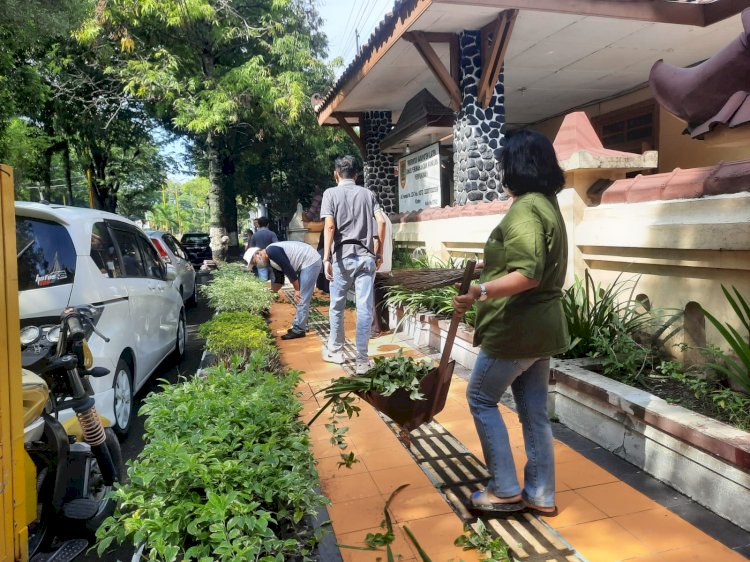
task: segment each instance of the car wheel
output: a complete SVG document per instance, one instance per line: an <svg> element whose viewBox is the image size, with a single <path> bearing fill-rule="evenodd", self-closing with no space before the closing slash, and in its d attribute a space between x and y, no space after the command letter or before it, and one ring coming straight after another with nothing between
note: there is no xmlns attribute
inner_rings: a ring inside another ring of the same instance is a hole
<svg viewBox="0 0 750 562"><path fill-rule="evenodd" d="M131 367L122 357L118 362L115 373L113 382L114 398L114 410L115 418L113 426L115 433L122 439L126 437L131 427L134 414L133 385L133 376Z"/></svg>
<svg viewBox="0 0 750 562"><path fill-rule="evenodd" d="M174 351L172 356L175 364L179 364L184 357L187 344L187 333L185 316L184 311L181 311L177 328L177 334Z"/></svg>

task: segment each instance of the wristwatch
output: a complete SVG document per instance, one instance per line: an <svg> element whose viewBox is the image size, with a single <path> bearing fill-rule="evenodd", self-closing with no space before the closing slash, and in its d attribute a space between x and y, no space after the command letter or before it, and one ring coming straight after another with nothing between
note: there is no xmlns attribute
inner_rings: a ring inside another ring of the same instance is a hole
<svg viewBox="0 0 750 562"><path fill-rule="evenodd" d="M486 287L484 283L480 283L482 284L479 284L480 291L480 295L478 299L480 301L484 301L488 299L488 295Z"/></svg>

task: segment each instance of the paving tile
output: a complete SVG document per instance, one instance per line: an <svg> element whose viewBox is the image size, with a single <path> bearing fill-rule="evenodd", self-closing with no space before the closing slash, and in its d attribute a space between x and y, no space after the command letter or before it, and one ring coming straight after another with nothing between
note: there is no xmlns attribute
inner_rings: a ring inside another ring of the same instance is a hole
<svg viewBox="0 0 750 562"><path fill-rule="evenodd" d="M550 525L556 529L560 529L607 518L606 514L580 495L573 491L565 491L556 493L555 499L559 513L556 517L545 519Z"/></svg>
<svg viewBox="0 0 750 562"><path fill-rule="evenodd" d="M727 520L719 516L700 505L694 502L691 502L673 507L669 510L699 528L708 535L725 545L731 548L750 546L750 532L746 531Z"/></svg>
<svg viewBox="0 0 750 562"><path fill-rule="evenodd" d="M321 487L322 493L332 501L335 506L337 503L367 498L375 496L380 496L380 492L373 479L370 473L365 472L363 473L350 475L321 481Z"/></svg>
<svg viewBox="0 0 750 562"><path fill-rule="evenodd" d="M621 474L620 479L634 488L663 506L671 509L679 505L691 503L691 499L667 485L657 480L651 476L641 471L631 473Z"/></svg>
<svg viewBox="0 0 750 562"><path fill-rule="evenodd" d="M648 548L625 529L610 519L606 519L581 524L561 529L560 534L579 552L583 555L588 562L617 562L648 553ZM558 518L546 520L552 524Z"/></svg>
<svg viewBox="0 0 750 562"><path fill-rule="evenodd" d="M415 487L431 486L432 483L419 466L413 463L409 465L370 472L370 475L374 481L380 493L387 497L396 489L403 484L408 484Z"/></svg>
<svg viewBox="0 0 750 562"><path fill-rule="evenodd" d="M658 552L706 542L712 539L689 523L664 508L655 509L616 517L612 519L633 535L652 552Z"/></svg>
<svg viewBox="0 0 750 562"><path fill-rule="evenodd" d="M383 562L386 558L386 550L384 546L376 551L364 551L345 548L341 548L341 555L344 562ZM416 560L409 543L402 529L394 527L394 541L391 546L394 556L402 562L408 562ZM362 546L367 546L365 542L365 537L370 533L383 533L384 529L380 527L373 527L373 528L346 534L337 534L337 541L339 545ZM400 554L403 558L397 558Z"/></svg>
<svg viewBox="0 0 750 562"><path fill-rule="evenodd" d="M333 525L334 530L338 536L357 531L362 531L378 527L383 519L383 511L386 499L379 495L358 500L333 503L328 509Z"/></svg>
<svg viewBox="0 0 750 562"><path fill-rule="evenodd" d="M460 548L455 546L454 542L457 537L463 534L463 524L457 516L452 514L446 514L412 521L406 524L429 557L435 562L446 562L451 561L478 562L483 557L475 551L464 551Z"/></svg>
<svg viewBox="0 0 750 562"><path fill-rule="evenodd" d="M321 438L319 439L311 440L310 445L313 455L317 459L321 459L329 457L334 457L339 458L341 454L347 454L354 451L356 457L357 451L353 444L347 442L347 446L343 449L331 444L329 438Z"/></svg>
<svg viewBox="0 0 750 562"><path fill-rule="evenodd" d="M647 554L642 556L627 559L627 562L746 562L747 559L740 554L724 546L712 541L713 542L700 544L654 553Z"/></svg>
<svg viewBox="0 0 750 562"><path fill-rule="evenodd" d="M359 453L358 457L362 464L366 466L367 470L372 472L405 466L413 465L415 461L404 448L401 444L398 444L380 449L367 451Z"/></svg>
<svg viewBox="0 0 750 562"><path fill-rule="evenodd" d="M629 514L659 508L658 504L621 481L584 488L578 489L576 492L610 517Z"/></svg>
<svg viewBox="0 0 750 562"><path fill-rule="evenodd" d="M348 440L352 442L359 451L364 452L376 450L394 446L398 443L398 439L384 423L380 426L375 425L366 431L359 431L351 432Z"/></svg>
<svg viewBox="0 0 750 562"><path fill-rule="evenodd" d="M397 494L390 505L390 511L394 518L399 522L404 523L433 516L453 513L452 509L446 500L432 485L422 486L410 485Z"/></svg>
<svg viewBox="0 0 750 562"><path fill-rule="evenodd" d="M341 458L336 456L330 456L317 461L316 469L321 480L325 480L344 477L368 472L368 468L361 462L355 462L349 467L339 465Z"/></svg>
<svg viewBox="0 0 750 562"><path fill-rule="evenodd" d="M572 489L576 489L591 486L614 482L618 480L615 476L586 459L579 460L581 461L576 461L557 463L555 468L557 477Z"/></svg>

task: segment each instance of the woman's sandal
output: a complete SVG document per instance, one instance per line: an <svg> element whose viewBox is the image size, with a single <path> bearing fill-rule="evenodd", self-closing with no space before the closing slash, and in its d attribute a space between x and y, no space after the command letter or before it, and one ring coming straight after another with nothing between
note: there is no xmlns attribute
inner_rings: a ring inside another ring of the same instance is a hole
<svg viewBox="0 0 750 562"><path fill-rule="evenodd" d="M492 501L489 497L487 490L475 491L471 496L471 506L476 511L496 513L503 513L510 514L520 512L524 510L525 505L520 496L518 500L513 502L505 501Z"/></svg>
<svg viewBox="0 0 750 562"><path fill-rule="evenodd" d="M556 505L552 509L545 507L535 506L527 503L525 503L524 511L532 514L538 517L554 517L558 515L558 509Z"/></svg>

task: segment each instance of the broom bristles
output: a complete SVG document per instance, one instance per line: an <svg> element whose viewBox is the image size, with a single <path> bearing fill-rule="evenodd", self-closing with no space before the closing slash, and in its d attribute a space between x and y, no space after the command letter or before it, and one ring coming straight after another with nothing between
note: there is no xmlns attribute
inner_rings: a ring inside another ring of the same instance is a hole
<svg viewBox="0 0 750 562"><path fill-rule="evenodd" d="M424 269L411 269L393 270L388 274L383 276L382 281L385 285L392 286L399 286L411 290L425 290L453 285L463 280L464 273L464 269L426 268ZM476 279L480 278L478 270L472 278Z"/></svg>

